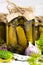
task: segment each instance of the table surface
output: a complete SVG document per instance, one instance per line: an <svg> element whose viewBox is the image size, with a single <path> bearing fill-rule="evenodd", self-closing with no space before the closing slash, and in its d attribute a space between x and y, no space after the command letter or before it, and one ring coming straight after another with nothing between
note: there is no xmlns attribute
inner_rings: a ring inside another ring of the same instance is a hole
<svg viewBox="0 0 43 65"><path fill-rule="evenodd" d="M29 65L29 63L28 62L18 61L12 60L14 61L9 62L11 63L14 63L16 65Z"/></svg>

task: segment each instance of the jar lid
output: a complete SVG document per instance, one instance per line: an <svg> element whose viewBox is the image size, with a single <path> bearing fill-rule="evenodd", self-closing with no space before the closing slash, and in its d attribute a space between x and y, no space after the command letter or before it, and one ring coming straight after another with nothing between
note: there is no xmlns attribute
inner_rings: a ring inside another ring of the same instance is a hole
<svg viewBox="0 0 43 65"><path fill-rule="evenodd" d="M30 12L25 10L24 14L23 15L27 20L31 20L35 18L33 12Z"/></svg>
<svg viewBox="0 0 43 65"><path fill-rule="evenodd" d="M7 18L8 22L9 22L15 18L19 16L22 16L21 13L17 12L18 13L12 13L8 15L7 14Z"/></svg>

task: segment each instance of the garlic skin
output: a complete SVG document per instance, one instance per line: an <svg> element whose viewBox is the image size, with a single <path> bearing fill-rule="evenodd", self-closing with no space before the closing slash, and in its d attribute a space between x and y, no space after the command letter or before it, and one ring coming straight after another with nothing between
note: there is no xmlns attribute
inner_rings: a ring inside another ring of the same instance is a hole
<svg viewBox="0 0 43 65"><path fill-rule="evenodd" d="M35 46L30 42L29 41L29 46L26 48L25 53L28 57L31 53L37 54L41 54L40 50L39 49L36 44L36 43L35 41Z"/></svg>

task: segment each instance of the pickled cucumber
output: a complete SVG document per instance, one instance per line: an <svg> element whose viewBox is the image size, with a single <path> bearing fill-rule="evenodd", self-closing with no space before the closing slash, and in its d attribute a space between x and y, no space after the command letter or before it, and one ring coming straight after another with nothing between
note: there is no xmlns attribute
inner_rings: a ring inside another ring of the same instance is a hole
<svg viewBox="0 0 43 65"><path fill-rule="evenodd" d="M13 55L10 51L4 50L0 50L0 58L5 60L10 59L12 59Z"/></svg>
<svg viewBox="0 0 43 65"><path fill-rule="evenodd" d="M25 48L27 46L27 42L24 30L23 29L21 26L17 26L16 28L18 39L19 44Z"/></svg>
<svg viewBox="0 0 43 65"><path fill-rule="evenodd" d="M32 35L32 22L30 21L26 21L24 24L25 32L26 30L26 35L28 42L31 41L29 42L33 42Z"/></svg>
<svg viewBox="0 0 43 65"><path fill-rule="evenodd" d="M12 44L10 45L14 47L17 43L17 39L16 35L15 28L14 28L11 26L13 25L9 26L8 31L8 42L9 44L7 45Z"/></svg>

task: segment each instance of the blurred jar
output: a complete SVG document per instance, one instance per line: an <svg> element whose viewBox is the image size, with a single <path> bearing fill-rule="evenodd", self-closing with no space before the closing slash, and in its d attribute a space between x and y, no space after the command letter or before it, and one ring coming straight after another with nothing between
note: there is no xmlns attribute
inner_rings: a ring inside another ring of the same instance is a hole
<svg viewBox="0 0 43 65"><path fill-rule="evenodd" d="M39 28L40 38L43 39L43 21L39 22Z"/></svg>
<svg viewBox="0 0 43 65"><path fill-rule="evenodd" d="M7 34L8 32L7 36L8 34L7 38L7 42L8 50L9 50L16 53L24 54L24 50L26 49L27 45L27 41L24 29L24 25L25 19L23 17L19 16L20 17L17 17L12 20L8 23Z"/></svg>
<svg viewBox="0 0 43 65"><path fill-rule="evenodd" d="M41 19L39 19L39 35L40 33L39 39L37 43L38 44L42 54L43 56L43 20Z"/></svg>
<svg viewBox="0 0 43 65"><path fill-rule="evenodd" d="M6 44L6 24L4 22L0 22L0 45L4 44L5 42Z"/></svg>

